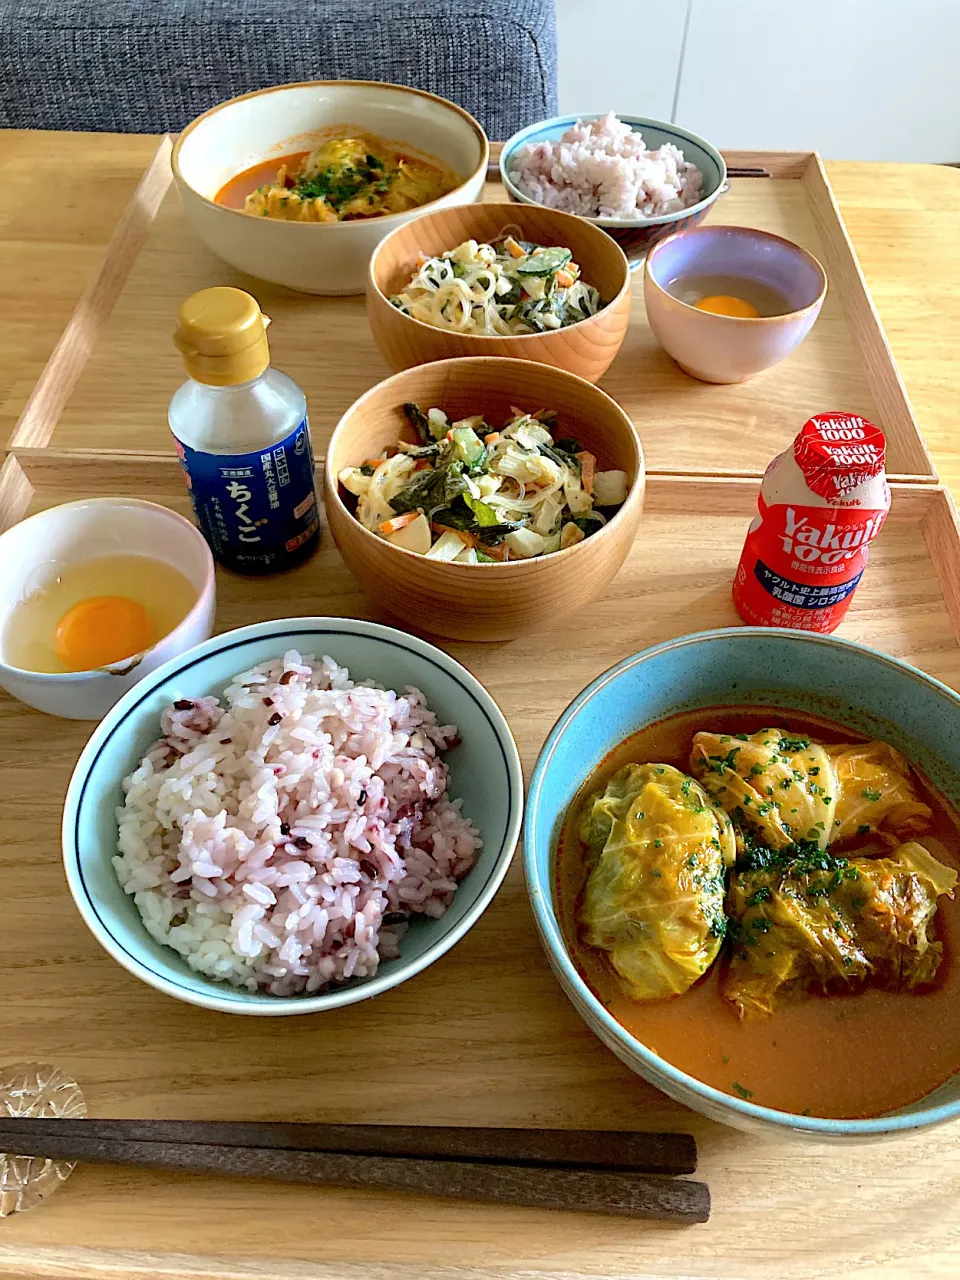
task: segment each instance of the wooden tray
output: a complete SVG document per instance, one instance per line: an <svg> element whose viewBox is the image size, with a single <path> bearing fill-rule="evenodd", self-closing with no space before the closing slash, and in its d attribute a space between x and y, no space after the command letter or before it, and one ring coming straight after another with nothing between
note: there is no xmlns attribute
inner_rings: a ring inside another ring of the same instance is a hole
<svg viewBox="0 0 960 1280"><path fill-rule="evenodd" d="M166 420L168 400L186 375L171 339L178 303L194 290L214 284L234 284L252 291L272 318L270 338L274 362L305 387L317 450L322 451L339 416L360 394L389 372L369 335L363 298L315 298L256 281L220 262L192 233L181 209L169 168L170 139L164 139L115 233L98 275L91 281L15 429L10 444L22 448L128 450L140 455L172 455ZM861 273L822 163L814 153L727 153L731 166L747 166L771 176L735 178L710 215L713 222L762 227L800 243L822 260L831 284L821 316L807 340L780 366L744 384L724 387L701 384L681 372L659 347L648 328L643 307L641 272L636 273L632 322L621 352L600 384L625 406L640 431L650 469L658 472L759 475L813 412L840 409L866 414L887 432L889 475L898 479L933 482L937 478ZM490 182L484 198L506 200L500 182Z"/></svg>
<svg viewBox="0 0 960 1280"><path fill-rule="evenodd" d="M58 1064L82 1081L92 1116L254 1119L688 1129L696 1132L715 1207L710 1224L684 1230L615 1220L373 1194L176 1176L101 1167L80 1168L48 1204L0 1225L0 1275L291 1280L515 1280L691 1276L749 1280L916 1275L919 1255L954 1275L956 1199L960 1192L960 1127L855 1150L784 1146L735 1133L688 1112L630 1073L586 1028L558 987L540 951L518 860L485 917L449 955L394 992L325 1017L246 1019L214 1014L168 999L133 978L99 949L72 905L60 866L59 829L63 791L90 726L45 717L0 694L0 931L3 941L0 1061L38 1059ZM606 598L588 612L590 643L573 647L566 627L506 645L447 645L488 687L511 721L527 773L547 732L568 701L604 668L640 648L693 629L734 624L729 586L756 497L755 480L652 477L638 542ZM960 536L951 498L937 486L896 485L891 514L841 635L879 646L960 687ZM183 481L173 460L27 453L9 458L0 474L0 525L43 507L89 494L135 494L188 511ZM219 573L218 627L310 612L376 617L327 537L317 557L290 574L257 581Z"/></svg>

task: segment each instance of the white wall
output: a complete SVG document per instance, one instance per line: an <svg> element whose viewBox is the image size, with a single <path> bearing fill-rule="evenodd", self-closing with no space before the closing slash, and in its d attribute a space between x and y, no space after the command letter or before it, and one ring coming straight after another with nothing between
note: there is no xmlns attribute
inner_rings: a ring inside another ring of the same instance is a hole
<svg viewBox="0 0 960 1280"><path fill-rule="evenodd" d="M829 158L960 161L960 0L658 0L557 0L560 57L560 107L563 112L615 110L677 121L727 148L816 149Z"/></svg>
<svg viewBox="0 0 960 1280"><path fill-rule="evenodd" d="M559 59L559 105L561 113L601 113L611 110L666 120L672 117L687 5L686 0L556 0Z"/></svg>

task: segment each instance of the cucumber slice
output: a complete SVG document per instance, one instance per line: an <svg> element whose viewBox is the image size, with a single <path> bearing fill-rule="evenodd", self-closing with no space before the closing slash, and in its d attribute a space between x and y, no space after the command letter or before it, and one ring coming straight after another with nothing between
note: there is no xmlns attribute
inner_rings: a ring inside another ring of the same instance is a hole
<svg viewBox="0 0 960 1280"><path fill-rule="evenodd" d="M519 275L545 276L550 275L564 266L572 259L572 251L562 247L551 247L542 250L519 262L516 269Z"/></svg>
<svg viewBox="0 0 960 1280"><path fill-rule="evenodd" d="M453 454L468 466L473 466L484 456L485 448L483 442L472 428L466 427L458 427L453 429L452 434Z"/></svg>

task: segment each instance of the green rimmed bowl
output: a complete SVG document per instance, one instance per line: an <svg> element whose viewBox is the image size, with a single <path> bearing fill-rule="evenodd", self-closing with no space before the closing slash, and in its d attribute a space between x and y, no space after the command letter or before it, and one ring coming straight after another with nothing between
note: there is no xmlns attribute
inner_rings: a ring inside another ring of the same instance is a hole
<svg viewBox="0 0 960 1280"><path fill-rule="evenodd" d="M669 122L617 113L618 119L632 130L641 133L648 149L657 149L666 143L675 144L703 175L703 195L697 203L683 210L647 218L625 219L606 217L592 217L583 219L601 228L616 241L627 256L631 269L638 269L650 247L672 234L698 225L706 216L714 204L728 190L726 163L720 151L700 136ZM564 115L530 125L512 136L502 147L499 163L501 181L511 200L518 203L537 204L534 199L520 191L510 175L516 166L516 151L523 146L547 141L555 142L579 120L594 120L599 116Z"/></svg>
<svg viewBox="0 0 960 1280"><path fill-rule="evenodd" d="M116 704L94 732L80 756L67 790L62 829L63 855L69 888L84 920L101 945L132 974L169 995L204 1008L238 1014L279 1015L321 1012L358 1002L395 987L430 965L466 934L492 900L508 868L518 840L522 814L523 782L518 752L506 720L487 691L469 672L437 647L389 627L349 618L286 618L220 634L150 673ZM121 783L159 736L161 711L175 699L221 694L235 675L292 649L319 657L326 654L350 669L351 677L400 690L412 685L420 689L441 722L457 724L463 742L448 758L451 794L464 799L464 810L481 832L485 844L474 867L463 879L447 912L439 920L416 919L404 937L399 958L383 961L375 977L350 980L323 993L285 998L242 990L195 973L178 953L149 936L132 899L122 889L112 867L118 832L115 810L123 801Z"/></svg>
<svg viewBox="0 0 960 1280"><path fill-rule="evenodd" d="M880 1116L849 1120L804 1116L755 1104L710 1087L662 1058L618 1023L581 977L568 952L558 920L554 892L554 850L567 811L582 783L616 745L642 728L679 712L728 705L776 706L821 716L860 733L886 740L906 755L953 805L960 805L960 695L913 667L861 645L809 633L745 627L688 635L631 656L598 677L571 703L551 731L537 761L528 790L524 834L524 865L535 919L547 956L563 989L590 1028L626 1065L676 1100L719 1122L749 1131L821 1141L868 1141L914 1132L960 1117L960 1072L913 1104Z"/></svg>

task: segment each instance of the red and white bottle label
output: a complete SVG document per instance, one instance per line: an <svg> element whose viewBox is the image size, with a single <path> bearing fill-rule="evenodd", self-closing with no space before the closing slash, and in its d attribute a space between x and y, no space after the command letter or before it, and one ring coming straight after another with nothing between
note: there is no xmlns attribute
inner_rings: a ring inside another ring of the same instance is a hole
<svg viewBox="0 0 960 1280"><path fill-rule="evenodd" d="M759 499L759 515L748 532L733 586L734 604L747 623L830 633L835 630L846 612L866 566L869 544L880 530L889 508L889 492L883 472L885 445L882 433L871 423L854 415L826 414L809 420L796 438L792 452L796 468L784 463L790 452L775 460L766 474ZM777 502L766 501L775 494Z"/></svg>
<svg viewBox="0 0 960 1280"><path fill-rule="evenodd" d="M846 611L866 565L869 541L880 531L887 510L857 508L834 510L822 507L778 505L768 508L760 499L761 524L748 534L734 583L734 603L746 622L824 632L834 631Z"/></svg>

